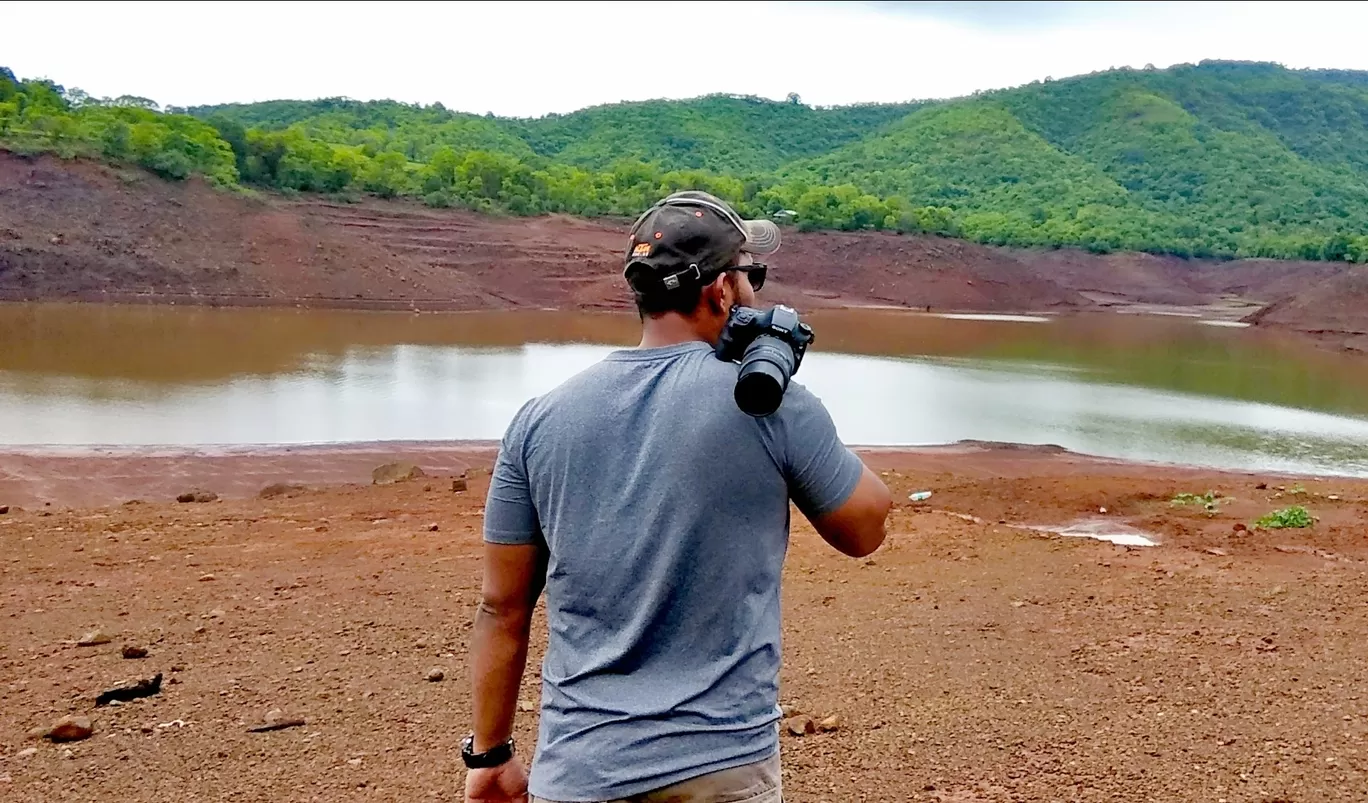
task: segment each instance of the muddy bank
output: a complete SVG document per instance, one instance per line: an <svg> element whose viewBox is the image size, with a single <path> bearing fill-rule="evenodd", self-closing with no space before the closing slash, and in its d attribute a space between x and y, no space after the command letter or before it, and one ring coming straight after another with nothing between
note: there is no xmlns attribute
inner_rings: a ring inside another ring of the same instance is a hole
<svg viewBox="0 0 1368 803"><path fill-rule="evenodd" d="M1314 481L1277 491L1278 478L1182 471L1091 461L1041 450L964 448L869 453L899 498L886 544L867 560L842 559L797 516L784 579L782 702L817 718L840 717L836 732L782 738L786 799L802 803L839 800L1016 803L1074 800L1355 800L1368 785L1368 656L1360 646L1366 628L1368 482ZM98 508L37 508L0 515L0 645L0 788L6 801L51 801L83 788L94 796L132 801L449 799L462 782L458 743L469 727L469 628L480 585L480 526L486 478L474 453L466 492L431 478L384 486L321 486L264 500L248 496L200 504L163 501ZM1009 526L1061 524L1085 516L1123 520L1158 537L1158 547L1130 548ZM527 755L534 739L546 621L538 614L515 732ZM1295 497L1322 518L1311 530L1246 532L1234 527ZM162 672L167 679L158 694L115 706L95 707L96 695L121 681ZM24 738L67 713L90 717L94 737L61 745ZM1213 515L1168 503L1173 494L1211 489L1232 500ZM458 470L458 455L408 451L434 470ZM273 712L304 724L275 732L254 732ZM81 648L74 641L98 627L110 643ZM926 505L906 502L909 492L933 489ZM144 658L123 659L125 645L148 650Z"/></svg>
<svg viewBox="0 0 1368 803"><path fill-rule="evenodd" d="M26 159L0 150L0 299L438 310L529 309L628 310L631 302L618 273L625 221L588 221L560 216L497 218L455 210L432 210L415 203L375 200L349 205L321 198L223 193L195 181L171 184L137 171L44 156ZM806 310L855 306L886 306L969 312L1122 310L1153 305L1192 307L1217 316L1242 317L1272 303L1287 302L1261 322L1311 332L1368 333L1368 293L1350 281L1327 301L1301 296L1346 272L1344 264L1260 260L1192 261L1141 254L1094 255L1078 251L997 248L941 238L874 233L789 233L765 295Z"/></svg>

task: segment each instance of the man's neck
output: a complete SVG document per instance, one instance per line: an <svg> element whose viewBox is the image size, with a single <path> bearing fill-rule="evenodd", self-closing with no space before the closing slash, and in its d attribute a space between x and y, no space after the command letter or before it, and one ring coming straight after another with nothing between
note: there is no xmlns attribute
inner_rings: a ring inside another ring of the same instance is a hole
<svg viewBox="0 0 1368 803"><path fill-rule="evenodd" d="M647 317L643 323L642 338L638 348L657 348L693 342L708 342L706 337L701 334L692 320L676 313L657 317Z"/></svg>

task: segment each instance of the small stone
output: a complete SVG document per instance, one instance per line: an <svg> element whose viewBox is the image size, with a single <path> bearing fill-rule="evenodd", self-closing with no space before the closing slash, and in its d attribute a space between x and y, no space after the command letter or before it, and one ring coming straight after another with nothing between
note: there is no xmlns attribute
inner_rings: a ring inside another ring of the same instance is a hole
<svg viewBox="0 0 1368 803"><path fill-rule="evenodd" d="M519 699L518 706L519 710L525 713L529 713L536 710L536 706L532 701L524 699Z"/></svg>
<svg viewBox="0 0 1368 803"><path fill-rule="evenodd" d="M202 634L206 632L207 628L201 625L194 628L193 632L196 634Z"/></svg>
<svg viewBox="0 0 1368 803"><path fill-rule="evenodd" d="M10 511L10 505L0 505L0 515L7 515Z"/></svg>
<svg viewBox="0 0 1368 803"><path fill-rule="evenodd" d="M446 677L442 669L434 668L427 673L426 678L429 682L441 682Z"/></svg>
<svg viewBox="0 0 1368 803"><path fill-rule="evenodd" d="M211 618L217 619L226 616L226 612L221 609L214 609L210 611L209 616Z"/></svg>
<svg viewBox="0 0 1368 803"><path fill-rule="evenodd" d="M128 644L130 645L124 645L121 651L122 657L126 659L139 659L147 657L149 651L144 647Z"/></svg>
<svg viewBox="0 0 1368 803"><path fill-rule="evenodd" d="M1103 506L1099 508L1099 513L1104 514L1108 513L1107 507Z"/></svg>
<svg viewBox="0 0 1368 803"><path fill-rule="evenodd" d="M817 726L818 731L826 733L834 732L840 729L844 725L839 715L832 715L822 720Z"/></svg>
<svg viewBox="0 0 1368 803"><path fill-rule="evenodd" d="M295 496L307 491L307 487L303 485L291 483L273 483L263 488L258 494L258 498L263 500L283 497L287 498Z"/></svg>
<svg viewBox="0 0 1368 803"><path fill-rule="evenodd" d="M797 707L791 704L786 705L781 705L780 708L781 718L786 720L799 714L800 713Z"/></svg>
<svg viewBox="0 0 1368 803"><path fill-rule="evenodd" d="M361 758L353 758L346 761L347 764L354 767L359 766L363 763Z"/></svg>
<svg viewBox="0 0 1368 803"><path fill-rule="evenodd" d="M1255 485L1255 490L1267 490L1268 486L1266 482L1261 482Z"/></svg>
<svg viewBox="0 0 1368 803"><path fill-rule="evenodd" d="M125 702L144 697L152 696L160 693L163 677L162 673L158 672L153 678L140 679L123 683L101 692L96 699L96 706L102 706L117 702Z"/></svg>
<svg viewBox="0 0 1368 803"><path fill-rule="evenodd" d="M216 576L211 573L202 574L198 579L199 582L211 582L216 580Z"/></svg>
<svg viewBox="0 0 1368 803"><path fill-rule="evenodd" d="M816 733L816 724L812 718L808 716L795 716L785 721L784 726L786 732L793 736L799 737Z"/></svg>
<svg viewBox="0 0 1368 803"><path fill-rule="evenodd" d="M16 755L17 758L26 758L38 754L38 748L34 747L30 747L20 751Z"/></svg>
<svg viewBox="0 0 1368 803"><path fill-rule="evenodd" d="M176 501L180 503L209 503L217 501L218 497L215 493L203 490L195 489L181 494L177 496Z"/></svg>
<svg viewBox="0 0 1368 803"><path fill-rule="evenodd" d="M1233 526L1233 532L1248 532L1248 527L1243 523L1236 522Z"/></svg>
<svg viewBox="0 0 1368 803"><path fill-rule="evenodd" d="M441 529L437 523L432 523L428 525L426 529L430 532L437 532Z"/></svg>
<svg viewBox="0 0 1368 803"><path fill-rule="evenodd" d="M372 483L376 485L385 485L408 481L426 476L422 469L414 464L405 462L394 462L380 465L372 471Z"/></svg>
<svg viewBox="0 0 1368 803"><path fill-rule="evenodd" d="M96 629L82 636L77 642L77 646L97 646L107 644L111 642L112 638L98 629Z"/></svg>
<svg viewBox="0 0 1368 803"><path fill-rule="evenodd" d="M465 492L468 488L468 481L464 478L457 478L452 480L451 488L452 492Z"/></svg>
<svg viewBox="0 0 1368 803"><path fill-rule="evenodd" d="M60 719L43 734L43 738L56 742L66 742L83 740L90 737L93 733L93 727L88 717L75 715L68 715Z"/></svg>
<svg viewBox="0 0 1368 803"><path fill-rule="evenodd" d="M1330 494L1326 496L1326 500L1333 501L1340 501L1341 497L1336 494ZM0 514L4 513L6 508L0 505Z"/></svg>
<svg viewBox="0 0 1368 803"><path fill-rule="evenodd" d="M75 757L75 752L68 748L62 751L62 758L66 760L73 760Z"/></svg>
<svg viewBox="0 0 1368 803"><path fill-rule="evenodd" d="M1215 547L1211 547L1206 549L1205 551L1210 554L1218 556L1226 556L1229 554L1227 550L1220 548Z"/></svg>

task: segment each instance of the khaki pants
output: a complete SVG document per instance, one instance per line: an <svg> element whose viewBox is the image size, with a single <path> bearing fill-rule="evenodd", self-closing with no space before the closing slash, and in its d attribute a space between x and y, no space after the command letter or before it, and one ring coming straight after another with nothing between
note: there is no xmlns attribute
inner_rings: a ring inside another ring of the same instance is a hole
<svg viewBox="0 0 1368 803"><path fill-rule="evenodd" d="M782 803L781 770L779 754L777 753L770 759L689 779L674 785L625 799L600 802L605 803ZM532 796L532 803L556 803L558 802Z"/></svg>

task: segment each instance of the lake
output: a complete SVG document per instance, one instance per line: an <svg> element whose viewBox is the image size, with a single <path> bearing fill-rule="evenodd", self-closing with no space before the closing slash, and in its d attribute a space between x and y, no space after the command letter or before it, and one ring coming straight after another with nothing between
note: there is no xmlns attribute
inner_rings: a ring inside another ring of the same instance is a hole
<svg viewBox="0 0 1368 803"><path fill-rule="evenodd" d="M517 407L617 348L635 344L640 326L632 315L541 312L441 314L40 304L0 304L0 446L92 446L301 444L396 440L497 439ZM1052 444L1095 455L1223 468L1368 476L1368 362L1273 334L1188 319L1112 314L1069 316L937 316L874 309L805 315L818 337L796 378L825 400L846 442L864 445L930 445L969 439Z"/></svg>

